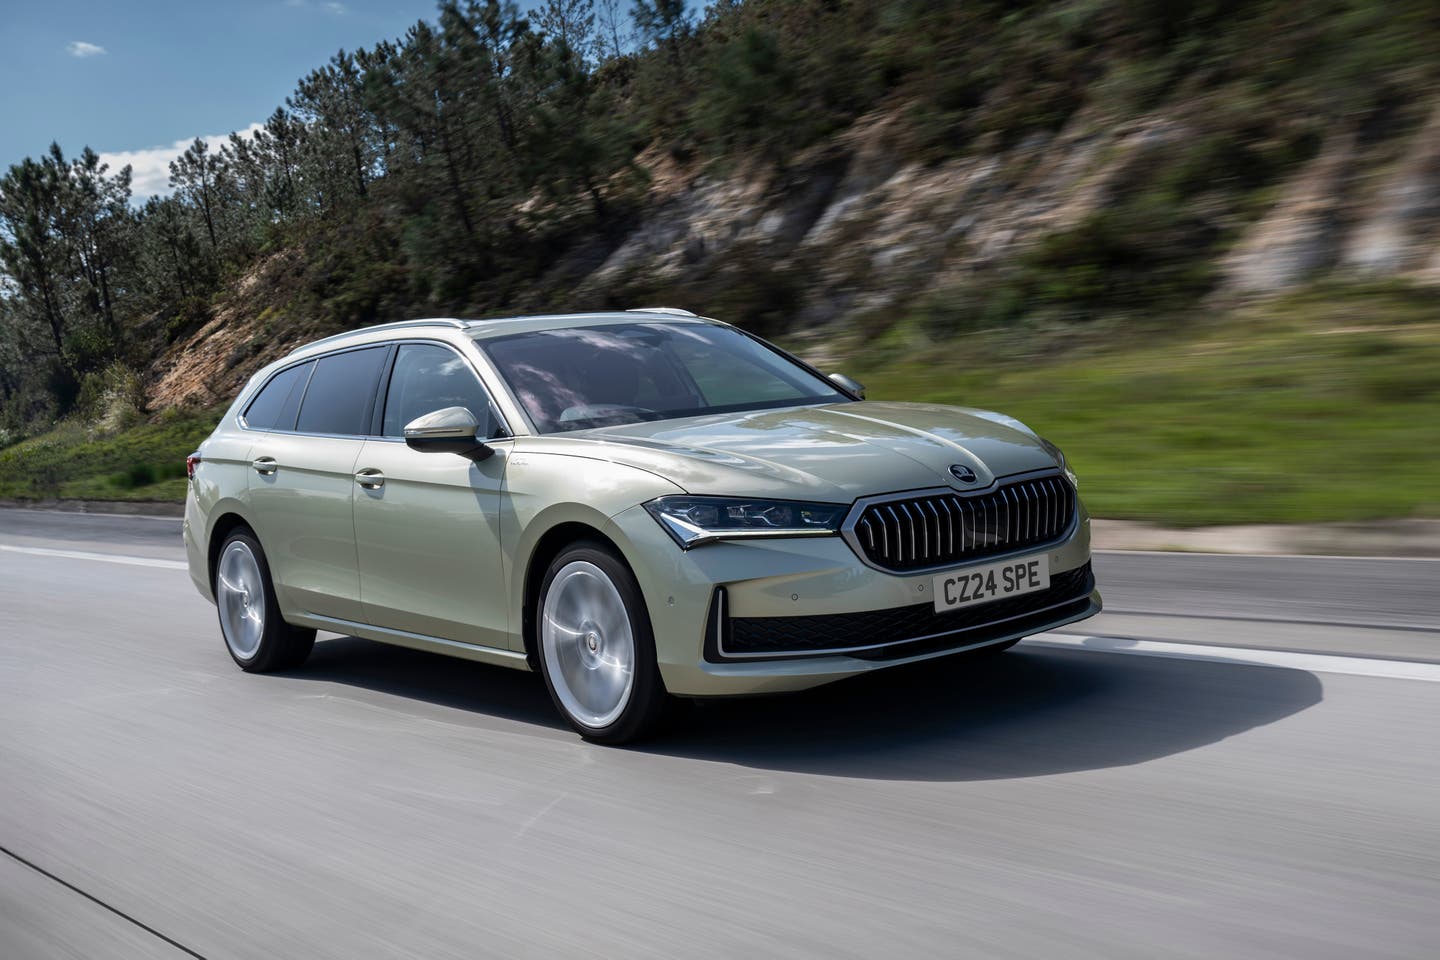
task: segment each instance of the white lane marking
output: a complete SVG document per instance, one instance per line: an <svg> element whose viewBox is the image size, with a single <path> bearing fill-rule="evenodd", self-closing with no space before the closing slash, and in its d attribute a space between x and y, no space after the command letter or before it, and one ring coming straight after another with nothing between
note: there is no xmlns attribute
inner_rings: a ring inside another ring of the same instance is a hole
<svg viewBox="0 0 1440 960"><path fill-rule="evenodd" d="M1392 562L1440 562L1440 557L1428 556L1297 554L1244 553L1180 549L1174 550L1131 550L1116 548L1093 548L1092 553L1127 556L1188 557L1214 558L1218 557L1252 559L1287 560L1387 561Z"/></svg>
<svg viewBox="0 0 1440 960"><path fill-rule="evenodd" d="M1102 652L1297 669L1321 673L1440 682L1440 663L1432 663L1271 650L1070 634L1053 633L1025 639L1024 645L1091 650Z"/></svg>
<svg viewBox="0 0 1440 960"><path fill-rule="evenodd" d="M0 513L5 513L21 515L28 514L40 514L91 519L106 519L162 521L176 523L183 523L183 517L178 515L168 515L117 513L98 511L70 510L29 507L0 507Z"/></svg>
<svg viewBox="0 0 1440 960"><path fill-rule="evenodd" d="M129 565L181 570L188 570L188 564L182 561L145 557L32 547L23 547L4 544L0 544L0 551L41 556L98 561Z"/></svg>

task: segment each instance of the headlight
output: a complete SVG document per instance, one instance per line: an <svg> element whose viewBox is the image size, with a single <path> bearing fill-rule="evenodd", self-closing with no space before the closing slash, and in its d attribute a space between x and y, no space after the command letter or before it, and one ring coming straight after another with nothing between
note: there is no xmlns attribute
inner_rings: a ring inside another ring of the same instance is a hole
<svg viewBox="0 0 1440 960"><path fill-rule="evenodd" d="M712 540L827 535L835 533L848 509L847 505L790 501L678 495L661 497L643 505L682 548L686 549Z"/></svg>
<svg viewBox="0 0 1440 960"><path fill-rule="evenodd" d="M1058 446L1044 438L1040 438L1040 442L1044 449L1052 455L1073 486L1078 489L1078 477L1070 467L1063 452Z"/></svg>

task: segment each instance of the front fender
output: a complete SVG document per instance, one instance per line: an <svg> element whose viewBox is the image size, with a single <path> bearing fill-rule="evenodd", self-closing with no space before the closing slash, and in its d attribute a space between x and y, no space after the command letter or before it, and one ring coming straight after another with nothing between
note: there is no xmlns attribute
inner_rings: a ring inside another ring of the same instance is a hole
<svg viewBox="0 0 1440 960"><path fill-rule="evenodd" d="M614 539L609 518L657 497L684 492L677 484L642 469L609 461L576 456L517 450L506 466L500 523L507 596L511 607L509 616L511 649L522 650L526 576L537 548L550 532L568 524L580 524ZM626 537L614 542L628 562L635 568L634 545Z"/></svg>

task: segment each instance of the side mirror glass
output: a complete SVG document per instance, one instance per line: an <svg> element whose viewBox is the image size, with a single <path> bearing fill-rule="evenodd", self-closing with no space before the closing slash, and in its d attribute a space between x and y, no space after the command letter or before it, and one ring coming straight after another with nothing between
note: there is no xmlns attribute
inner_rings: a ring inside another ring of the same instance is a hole
<svg viewBox="0 0 1440 960"><path fill-rule="evenodd" d="M478 438L488 435L488 426L483 425L467 407L453 406L434 411L417 418L406 425L403 432L406 444L412 449L423 452L443 452L456 453L477 461L488 458L495 451Z"/></svg>
<svg viewBox="0 0 1440 960"><path fill-rule="evenodd" d="M840 373L830 373L829 379L846 391L856 396L861 399L865 399L865 389L862 384L847 375Z"/></svg>

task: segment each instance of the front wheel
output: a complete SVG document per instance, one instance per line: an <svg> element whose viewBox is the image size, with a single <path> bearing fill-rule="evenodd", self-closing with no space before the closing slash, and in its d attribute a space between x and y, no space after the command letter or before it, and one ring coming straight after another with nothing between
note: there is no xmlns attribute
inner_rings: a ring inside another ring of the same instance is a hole
<svg viewBox="0 0 1440 960"><path fill-rule="evenodd" d="M571 726L586 739L607 744L627 743L648 736L659 727L668 699L657 668L653 635L641 592L633 574L611 550L597 543L581 542L563 551L551 564L541 585L537 615L538 657L545 682L554 703Z"/></svg>
<svg viewBox="0 0 1440 960"><path fill-rule="evenodd" d="M307 659L315 641L315 630L293 627L282 619L264 552L254 534L243 528L231 533L221 546L216 565L214 591L222 634L232 659L247 672L266 672L297 667Z"/></svg>

